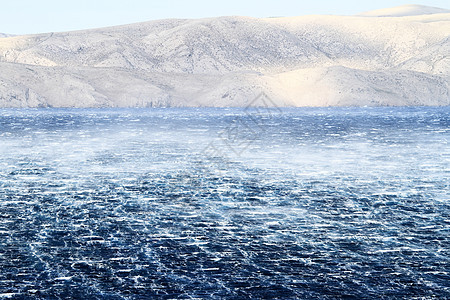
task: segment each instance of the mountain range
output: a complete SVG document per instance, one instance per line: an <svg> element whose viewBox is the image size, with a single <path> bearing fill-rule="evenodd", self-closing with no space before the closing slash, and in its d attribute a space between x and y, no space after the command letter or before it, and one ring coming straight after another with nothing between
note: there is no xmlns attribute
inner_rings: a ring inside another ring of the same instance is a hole
<svg viewBox="0 0 450 300"><path fill-rule="evenodd" d="M262 92L271 99L270 103L279 106L375 106L450 105L449 83L450 73L450 10L414 5L407 5L348 16L315 15L309 16L273 18L227 17L203 19L169 19L105 28L69 32L14 36L0 35L0 107L149 107L186 106L190 107L211 106L216 107L245 106Z"/></svg>

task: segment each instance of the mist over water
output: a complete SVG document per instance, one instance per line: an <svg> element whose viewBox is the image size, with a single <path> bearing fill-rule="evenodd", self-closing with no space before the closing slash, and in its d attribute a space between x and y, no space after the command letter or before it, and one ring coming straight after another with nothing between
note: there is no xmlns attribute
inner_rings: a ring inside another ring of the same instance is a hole
<svg viewBox="0 0 450 300"><path fill-rule="evenodd" d="M0 110L0 296L20 298L88 298L92 299L187 298L296 298L353 297L358 299L381 297L450 297L450 108L313 108L273 110L213 109L81 109Z"/></svg>

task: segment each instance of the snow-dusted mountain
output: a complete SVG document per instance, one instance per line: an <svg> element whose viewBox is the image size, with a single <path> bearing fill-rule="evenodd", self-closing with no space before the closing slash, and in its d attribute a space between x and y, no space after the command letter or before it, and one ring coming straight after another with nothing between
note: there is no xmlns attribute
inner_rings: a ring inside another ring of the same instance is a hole
<svg viewBox="0 0 450 300"><path fill-rule="evenodd" d="M0 39L0 107L68 106L72 107L139 106L243 106L261 92L265 92L278 106L374 105L449 105L450 49L450 12L443 10L419 6L402 7L365 13L358 16L312 16L259 19L244 17L228 17L194 20L163 20L106 28L72 32L9 37Z"/></svg>

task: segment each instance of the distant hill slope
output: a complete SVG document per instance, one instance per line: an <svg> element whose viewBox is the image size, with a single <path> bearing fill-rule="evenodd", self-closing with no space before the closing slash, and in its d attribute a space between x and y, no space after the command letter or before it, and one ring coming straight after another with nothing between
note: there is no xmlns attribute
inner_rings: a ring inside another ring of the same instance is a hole
<svg viewBox="0 0 450 300"><path fill-rule="evenodd" d="M71 32L9 37L0 39L0 107L68 106L72 107L121 106L243 106L259 93L264 91L279 106L380 105L449 105L450 49L450 13L429 14L436 8L409 6L385 10L380 14L406 14L408 17L382 18L377 11L366 13L361 16L312 16L260 19L245 17L227 17L193 20L162 20L114 27Z"/></svg>
<svg viewBox="0 0 450 300"><path fill-rule="evenodd" d="M396 17L413 16L433 14L450 13L450 10L434 7L425 6L421 5L405 5L401 6L390 8L375 10L359 14L359 16L383 17Z"/></svg>

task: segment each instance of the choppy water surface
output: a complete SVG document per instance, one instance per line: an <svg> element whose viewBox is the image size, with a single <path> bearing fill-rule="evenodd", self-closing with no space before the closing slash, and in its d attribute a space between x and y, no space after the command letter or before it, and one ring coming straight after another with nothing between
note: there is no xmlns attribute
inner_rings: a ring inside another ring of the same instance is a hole
<svg viewBox="0 0 450 300"><path fill-rule="evenodd" d="M344 109L287 109L280 111L225 109L86 110L0 110L0 297L27 298L139 299L162 298L392 298L450 298L450 108L349 108Z"/></svg>

